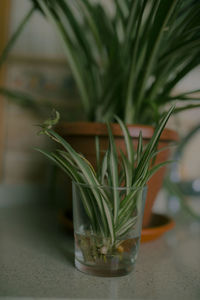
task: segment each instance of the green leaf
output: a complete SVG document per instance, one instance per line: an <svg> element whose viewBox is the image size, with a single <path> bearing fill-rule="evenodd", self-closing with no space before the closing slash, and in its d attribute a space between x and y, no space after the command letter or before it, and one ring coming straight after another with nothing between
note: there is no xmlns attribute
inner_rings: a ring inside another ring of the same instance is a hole
<svg viewBox="0 0 200 300"><path fill-rule="evenodd" d="M135 188L132 189L125 198L121 201L120 206L119 213L118 224L122 224L121 223L124 218L126 218L127 214L132 214L132 210L136 204L137 197L136 197L138 192L140 188L135 187Z"/></svg>
<svg viewBox="0 0 200 300"><path fill-rule="evenodd" d="M114 206L114 224L116 224L118 215L119 203L119 191L116 189L119 187L118 172L118 161L116 147L112 131L109 124L107 124L109 139L109 149L110 147L109 156L109 166L110 174L112 185L113 190Z"/></svg>
<svg viewBox="0 0 200 300"><path fill-rule="evenodd" d="M140 201L143 189L150 177L160 168L165 166L168 162L161 163L149 169L152 157L156 156L157 150L157 144L160 136L174 108L173 106L165 115L156 129L151 140L144 150L142 144L142 134L140 133L137 152L137 158L134 165L131 164L131 155L130 160L121 150L121 163L124 169L120 169L119 160L115 143L111 128L109 124L107 125L109 138L109 147L104 156L101 165L99 174L97 175L90 162L80 154L75 151L67 142L54 131L48 127L52 120L44 122L47 126L44 131L45 134L62 146L65 150L57 150L53 153L49 153L39 150L54 162L76 182L84 185L79 187L82 198L84 208L91 222L93 232L98 232L105 238L109 237L111 244L114 246L118 238L124 235L134 226L136 219L138 201ZM121 125L125 134L124 139L128 139L126 147L133 147L129 136L127 127L121 121ZM99 144L97 139L97 155L98 157L99 149ZM106 183L107 187L103 186Z"/></svg>
<svg viewBox="0 0 200 300"><path fill-rule="evenodd" d="M133 229L133 227L137 221L138 216L134 216L136 217L129 218L126 222L126 223L121 226L120 227L117 231L116 229L116 235L118 239L120 236L124 236L132 227Z"/></svg>
<svg viewBox="0 0 200 300"><path fill-rule="evenodd" d="M8 56L16 41L21 34L24 28L27 24L32 16L35 10L35 7L32 7L25 16L22 20L18 27L11 37L11 38L7 44L0 57L0 68L3 63L4 63Z"/></svg>
<svg viewBox="0 0 200 300"><path fill-rule="evenodd" d="M150 142L143 153L143 154L137 167L136 172L136 180L140 177L144 170L145 166L150 164L150 160L154 151L156 151L156 148L159 141L159 139L167 123L170 116L174 110L176 106L172 106L160 122L160 123L155 130Z"/></svg>
<svg viewBox="0 0 200 300"><path fill-rule="evenodd" d="M101 174L100 176L101 180L100 180L102 185L105 185L105 182L104 182L108 167L108 150L107 150L103 158L101 166Z"/></svg>
<svg viewBox="0 0 200 300"><path fill-rule="evenodd" d="M99 29L96 25L94 17L94 8L90 3L88 0L83 0L85 1L79 0L78 0L80 8L84 12L84 16L90 28L91 33L92 33L98 47L101 52L103 46L100 35L99 34Z"/></svg>
<svg viewBox="0 0 200 300"><path fill-rule="evenodd" d="M66 141L55 132L53 130L49 129L47 130L48 134L52 136L53 139L57 140L65 149L71 156L72 159L77 165L84 176L86 180L86 183L90 186L97 204L98 205L104 227L106 233L108 228L111 238L112 242L114 242L115 237L114 232L114 226L112 212L111 212L109 200L107 198L106 194L100 184L87 161L84 159L78 154L76 152Z"/></svg>
<svg viewBox="0 0 200 300"><path fill-rule="evenodd" d="M32 110L36 112L39 112L40 108L40 105L38 105L37 101L31 96L26 93L14 90L8 89L9 88L0 87L0 94L16 103L17 104L25 108L31 109Z"/></svg>
<svg viewBox="0 0 200 300"><path fill-rule="evenodd" d="M119 124L122 130L125 142L126 148L128 159L131 165L133 166L134 164L134 153L133 142L128 130L124 123L121 119L116 116L115 117L115 118Z"/></svg>
<svg viewBox="0 0 200 300"><path fill-rule="evenodd" d="M141 86L139 88L139 92L137 102L137 109L139 109L140 108L144 93L145 93L145 85L147 85L147 81L149 77L151 70L152 67L156 57L157 54L158 56L159 47L163 38L163 33L167 24L168 21L172 15L175 8L179 1L175 0L169 1L163 0L165 1L160 1L155 18L148 41L148 46L145 59L144 60L144 70L143 72L144 76L141 82Z"/></svg>
<svg viewBox="0 0 200 300"><path fill-rule="evenodd" d="M129 160L128 159L121 150L120 154L121 152L122 163L125 175L125 184L126 190L126 194L127 196L129 192L132 185L132 181L133 175L132 175L134 168L134 166L130 164Z"/></svg>
<svg viewBox="0 0 200 300"><path fill-rule="evenodd" d="M142 155L143 149L143 145L142 132L140 131L138 140L137 153L137 161L139 164L140 160L140 159Z"/></svg>
<svg viewBox="0 0 200 300"><path fill-rule="evenodd" d="M97 136L96 135L95 140L96 155L97 174L99 174L100 170L100 148L99 137Z"/></svg>
<svg viewBox="0 0 200 300"><path fill-rule="evenodd" d="M200 107L200 104L191 104L181 107L175 109L174 112L175 114L185 110L193 109L198 108Z"/></svg>
<svg viewBox="0 0 200 300"><path fill-rule="evenodd" d="M83 74L83 68L82 68L80 59L77 58L75 54L76 52L69 35L66 31L66 29L63 24L58 18L55 11L52 11L48 6L48 5L43 2L39 2L45 14L56 29L63 43L66 53L68 60L68 62L70 66L76 81L78 87L81 93L82 100L85 108L86 113L89 114L90 112L91 105L90 105L87 87L85 85L85 80L84 82L85 77Z"/></svg>
<svg viewBox="0 0 200 300"><path fill-rule="evenodd" d="M58 165L63 166L63 168L65 168L76 182L80 182L81 183L80 177L77 172L77 170L76 172L73 166L72 167L68 160L67 161L58 155L54 153L51 153L52 157L54 158ZM91 204L86 194L84 186L82 189L81 185L79 185L79 189L81 194L83 203L85 210L93 225L93 227L95 226L94 213L92 209Z"/></svg>
<svg viewBox="0 0 200 300"><path fill-rule="evenodd" d="M177 161L175 160L169 160L158 164L151 168L147 174L146 178L145 179L146 181L150 180L151 177L161 168L171 163L173 163Z"/></svg>

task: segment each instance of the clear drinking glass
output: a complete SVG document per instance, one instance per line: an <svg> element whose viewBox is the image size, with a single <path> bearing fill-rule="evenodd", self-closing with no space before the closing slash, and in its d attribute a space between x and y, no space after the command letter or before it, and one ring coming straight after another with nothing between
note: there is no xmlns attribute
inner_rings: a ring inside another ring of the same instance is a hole
<svg viewBox="0 0 200 300"><path fill-rule="evenodd" d="M134 223L124 234L116 236L114 241L111 241L109 234L98 230L94 223L92 223L86 212L87 209L84 203L83 197L88 194L90 198L91 204L96 205L95 201L91 196L91 189L92 191L92 195L98 193L100 194L105 192L109 196L114 194L114 187L104 186L100 187L87 185L73 182L73 216L75 245L75 265L77 269L85 273L101 276L109 277L126 275L132 271L137 257L140 241L143 215L146 193L146 187L138 189L130 188L128 192L132 192L133 196L130 202L134 205L128 209L128 213L131 213L131 217ZM122 203L125 198L127 193L127 189L122 187L116 188L119 195L120 203ZM96 215L95 218L96 222L101 222L100 217ZM110 199L114 199L111 196Z"/></svg>

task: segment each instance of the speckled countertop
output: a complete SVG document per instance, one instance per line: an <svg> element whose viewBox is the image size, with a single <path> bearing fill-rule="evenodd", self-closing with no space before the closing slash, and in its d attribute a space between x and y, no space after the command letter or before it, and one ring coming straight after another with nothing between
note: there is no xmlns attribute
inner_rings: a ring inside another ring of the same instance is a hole
<svg viewBox="0 0 200 300"><path fill-rule="evenodd" d="M125 277L113 278L92 277L81 273L74 268L73 261L73 240L57 222L55 208L46 200L47 196L45 191L32 187L0 186L0 299L95 299L182 299L200 299L200 224L191 220L181 224L177 224L176 228L157 241L141 245L138 260L134 271Z"/></svg>

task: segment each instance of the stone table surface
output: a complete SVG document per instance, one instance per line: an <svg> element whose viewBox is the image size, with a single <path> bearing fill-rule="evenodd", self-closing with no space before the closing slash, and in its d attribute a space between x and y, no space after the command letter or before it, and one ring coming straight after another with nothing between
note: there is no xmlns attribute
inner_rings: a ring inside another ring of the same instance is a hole
<svg viewBox="0 0 200 300"><path fill-rule="evenodd" d="M115 278L105 278L86 275L76 270L73 261L73 239L59 223L57 219L57 210L47 199L47 194L43 191L34 187L0 186L0 299L121 299L200 299L200 224L192 220L185 222L178 221L175 228L157 241L141 245L138 259L134 271L127 276Z"/></svg>

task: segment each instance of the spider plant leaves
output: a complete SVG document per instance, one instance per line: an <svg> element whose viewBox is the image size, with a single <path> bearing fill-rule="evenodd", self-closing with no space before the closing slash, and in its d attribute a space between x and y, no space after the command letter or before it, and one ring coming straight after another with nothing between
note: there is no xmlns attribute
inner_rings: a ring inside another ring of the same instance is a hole
<svg viewBox="0 0 200 300"><path fill-rule="evenodd" d="M119 124L122 130L125 142L126 149L127 153L128 159L131 165L134 165L134 153L133 142L131 138L128 130L124 123L121 120L121 119L116 116L115 117L115 118Z"/></svg>
<svg viewBox="0 0 200 300"><path fill-rule="evenodd" d="M109 124L107 124L109 139L109 167L111 182L112 183L111 185L113 188L114 209L114 224L116 224L118 215L119 203L119 193L117 189L119 187L118 170L118 162L116 146L114 140L111 128Z"/></svg>
<svg viewBox="0 0 200 300"><path fill-rule="evenodd" d="M82 61L76 57L76 51L68 33L61 20L59 20L57 15L54 10L45 3L47 2L42 1L41 0L40 5L48 19L57 30L58 33L60 37L63 42L64 48L65 49L68 60L68 62L71 68L75 78L77 84L80 90L83 102L83 104L87 113L89 114L90 106L88 92L84 82L85 74L83 74L83 70L82 65L81 66Z"/></svg>
<svg viewBox="0 0 200 300"><path fill-rule="evenodd" d="M141 103L143 96L145 92L145 88L147 79L149 76L152 67L158 52L161 41L162 41L163 33L167 24L167 23L171 16L175 7L179 1L174 0L172 1L160 1L155 18L154 23L152 27L150 35L145 59L144 60L144 66L143 64L144 69L143 72L144 76L141 82L140 89L137 100L137 106L139 110Z"/></svg>
<svg viewBox="0 0 200 300"><path fill-rule="evenodd" d="M81 48L84 54L87 53L91 63L96 63L91 51L92 50L87 40L85 35L83 35L80 29L81 23L77 21L73 12L71 11L69 3L63 0L61 0L56 3L60 9L60 11L65 15L67 20L69 24L77 45L81 46Z"/></svg>
<svg viewBox="0 0 200 300"><path fill-rule="evenodd" d="M94 168L90 162L81 154L79 153L78 155L85 161L90 168L96 178L96 172Z"/></svg>
<svg viewBox="0 0 200 300"><path fill-rule="evenodd" d="M79 168L78 167L71 158L71 156L66 151L60 150L56 150L57 153L66 160L66 162L72 166L76 171L79 171Z"/></svg>
<svg viewBox="0 0 200 300"><path fill-rule="evenodd" d="M87 69L87 75L83 79L88 90L88 96L90 100L93 94L93 98L98 97L99 94L98 87L100 83L100 78L98 70L99 67L94 47L91 47L88 35L82 33L82 30L80 30L81 25L82 27L81 19L78 23L73 11L70 7L72 6L67 2L62 0L55 3L60 9L60 16L62 16L62 12L64 14L63 19L66 19L68 22L68 26L65 26L66 33L69 35L72 33L73 37L72 38L72 42L76 50L77 56L77 60L82 61L81 65L84 70L84 65ZM94 92L93 87L96 86L96 90ZM93 103L90 103L91 108ZM89 113L89 108L88 111Z"/></svg>
<svg viewBox="0 0 200 300"><path fill-rule="evenodd" d="M128 14L129 14L130 6L130 1L127 0L123 1L118 0L114 0L116 8L116 13L119 13L119 16L124 24L126 23L126 19Z"/></svg>
<svg viewBox="0 0 200 300"><path fill-rule="evenodd" d="M138 55L139 39L143 15L145 11L145 9L147 2L148 1L144 0L141 7L140 11L138 14L137 24L135 26L134 47L132 50L133 52L132 56L130 59L131 65L128 78L128 83L126 95L125 115L125 119L126 123L130 123L133 118L133 113L134 115L136 109L132 110L132 104L133 96L135 89L138 76L138 72L137 74L138 69L142 67L140 64L139 68L136 62L140 60L139 58L141 51L140 51ZM137 104L137 100L136 103L134 104ZM131 4L134 5L134 4L135 3Z"/></svg>
<svg viewBox="0 0 200 300"><path fill-rule="evenodd" d="M134 31L136 30L137 26L135 26L137 21L137 14L139 13L140 3L137 1L131 1L130 7L129 10L129 15L127 24L126 29L126 38L130 39L130 37L132 37ZM145 2L143 6L142 12L143 12L146 4L146 1L143 2ZM139 26L138 27L139 29Z"/></svg>
<svg viewBox="0 0 200 300"><path fill-rule="evenodd" d="M140 159L142 155L143 151L143 143L142 132L140 131L138 140L137 153L137 158L138 164L140 161Z"/></svg>
<svg viewBox="0 0 200 300"><path fill-rule="evenodd" d="M124 236L135 224L137 220L137 216L130 218L121 226L120 227L120 228L116 230L117 237Z"/></svg>
<svg viewBox="0 0 200 300"><path fill-rule="evenodd" d="M58 162L55 158L51 153L44 150L42 150L38 148L33 148L37 151L41 153L54 163L60 167L65 173L68 173L66 174L71 176L69 177L73 180L74 179L71 173L69 172L68 171L64 165L63 167L63 164L58 163Z"/></svg>
<svg viewBox="0 0 200 300"><path fill-rule="evenodd" d="M43 127L45 129L50 129L58 123L60 119L60 115L59 112L54 109L51 114L50 118L45 121L44 120Z"/></svg>
<svg viewBox="0 0 200 300"><path fill-rule="evenodd" d="M200 100L200 94L199 96L200 90L200 89L196 89L196 90L189 91L179 94L177 94L173 96L169 96L168 101L170 102L178 100L182 100L184 104L184 100L185 101L191 100L195 102Z"/></svg>
<svg viewBox="0 0 200 300"><path fill-rule="evenodd" d="M97 172L99 178L100 168L100 143L99 138L97 135L95 138L95 144L96 154L96 158Z"/></svg>
<svg viewBox="0 0 200 300"><path fill-rule="evenodd" d="M108 150L107 150L102 160L101 167L100 179L101 177L100 181L102 185L105 185L105 177L107 173L108 165Z"/></svg>
<svg viewBox="0 0 200 300"><path fill-rule="evenodd" d="M200 103L198 104L191 104L178 108L177 107L174 111L175 114L185 110L187 110L191 109L198 108L200 107Z"/></svg>
<svg viewBox="0 0 200 300"><path fill-rule="evenodd" d="M155 157L160 153L164 151L169 151L172 147L176 147L178 144L178 142L175 142L171 143L171 144L161 148L156 151L152 153L151 159L157 158Z"/></svg>
<svg viewBox="0 0 200 300"><path fill-rule="evenodd" d="M84 17L89 26L91 32L93 36L100 51L101 51L103 46L102 45L102 41L99 33L99 29L95 21L94 15L95 13L95 11L92 6L88 0L82 1L83 0L78 0L80 7L84 13Z"/></svg>
<svg viewBox="0 0 200 300"><path fill-rule="evenodd" d="M160 169L163 167L164 167L169 164L172 163L177 162L174 160L170 160L163 162L156 165L149 170L145 178L145 182L146 181L150 180L153 175Z"/></svg>
<svg viewBox="0 0 200 300"><path fill-rule="evenodd" d="M118 155L112 131L110 124L107 125L109 140L109 147L100 163L100 150L98 137L96 140L97 159L99 162L99 169L97 174L88 160L80 154L75 151L67 142L48 126L47 121L42 125L43 133L50 137L64 148L64 150L57 150L53 153L49 153L39 150L55 163L75 181L80 184L80 190L84 207L89 218L94 232L99 232L102 236L109 237L113 246L118 239L129 231L137 221L137 214L138 202L143 192L143 189L150 177L162 167L163 167L169 162L164 162L152 167L151 166L151 159L158 153L157 148L157 144L161 134L174 108L173 106L165 115L158 126L155 130L152 138L149 144L143 149L143 143L142 134L140 133L138 145L136 152L136 157L133 161L133 143L131 143L130 136L127 128L122 121L118 118L118 122L124 134L124 140L126 145L126 149L129 154L125 155L121 150L120 158Z"/></svg>
<svg viewBox="0 0 200 300"><path fill-rule="evenodd" d="M15 32L13 34L11 38L7 44L0 57L0 68L1 66L7 58L16 41L20 35L26 25L29 21L35 11L35 7L31 7L31 8L22 20L19 25Z"/></svg>
<svg viewBox="0 0 200 300"><path fill-rule="evenodd" d="M40 107L34 98L26 93L21 92L16 90L12 90L2 87L0 87L0 94L7 98L11 100L15 103L25 108L29 108L34 111L38 113L40 111L42 104ZM51 106L50 103L45 103L45 106L49 107Z"/></svg>
<svg viewBox="0 0 200 300"><path fill-rule="evenodd" d="M69 158L65 152L64 151L60 152L60 155L55 153L48 153L47 151L41 150L36 148L36 150L40 152L53 162L61 169L71 177L71 179L77 182L81 182L81 178L77 170L71 162ZM96 228L96 223L97 223L94 218L94 211L92 208L93 206L89 198L87 194L86 196L85 190L80 184L79 186L80 192L82 197L83 205L88 216L94 228L95 226Z"/></svg>
<svg viewBox="0 0 200 300"><path fill-rule="evenodd" d="M78 174L78 173L75 169L74 171L74 167L70 165L70 163L61 157L57 154L55 153L51 153L52 157L54 158L58 165L62 165L72 177L74 181L79 182L81 182L80 177ZM85 192L84 191L84 187L83 189L80 185L79 187L82 198L84 207L87 214L93 226L95 226L96 223L94 219L94 211L92 210L92 206L89 200L90 200L87 196Z"/></svg>
<svg viewBox="0 0 200 300"><path fill-rule="evenodd" d="M78 88L84 111L88 120L93 121L113 121L113 116L117 115L127 123L153 124L159 119L166 104L172 102L171 95L177 83L181 80L192 70L200 64L200 49L199 45L200 33L200 20L199 16L200 10L200 1L170 0L114 0L112 4L115 10L113 14L109 14L101 2L82 0L71 1L67 0L56 1L50 0L30 0L33 6L29 12L33 13L34 9L40 11L43 17L47 18L53 26L60 37L64 47L67 59ZM0 66L6 58L15 41L28 21L30 15L27 15L6 47L0 60ZM178 100L185 101L190 101L194 99L185 97ZM196 108L189 102L185 109ZM180 110L174 110L177 114Z"/></svg>
<svg viewBox="0 0 200 300"><path fill-rule="evenodd" d="M122 164L124 171L124 175L123 179L125 179L125 186L127 187L126 192L126 194L128 194L132 185L133 171L134 169L133 164L130 163L128 159L122 151L120 152L121 154Z"/></svg>
<svg viewBox="0 0 200 300"><path fill-rule="evenodd" d="M123 0L123 2L118 0L114 0L116 9L115 10L116 17L115 17L113 21L115 28L116 32L118 35L118 39L120 40L122 34L124 39L124 37L126 24L126 16L129 12L125 2Z"/></svg>
<svg viewBox="0 0 200 300"><path fill-rule="evenodd" d="M106 233L109 231L111 238L113 242L115 238L114 235L114 226L112 212L110 208L110 204L106 194L104 190L100 188L100 184L98 180L92 170L90 164L88 164L86 159L84 159L61 137L55 132L51 129L47 129L47 133L54 139L58 141L65 149L70 155L72 160L74 161L79 168L83 175L85 179L85 184L86 184L92 187L92 191L100 213L104 229Z"/></svg>
<svg viewBox="0 0 200 300"><path fill-rule="evenodd" d="M135 187L136 188L132 189L120 203L119 216L119 221L124 215L128 214L127 213L131 208L132 207L135 195L136 195L139 188Z"/></svg>
<svg viewBox="0 0 200 300"><path fill-rule="evenodd" d="M152 156L153 151L156 151L156 149L160 136L162 133L170 116L174 110L176 106L172 106L169 110L165 115L158 126L155 130L150 142L143 153L137 168L136 171L136 175L135 179L137 179L140 177L144 170L146 165L149 164L150 160Z"/></svg>

